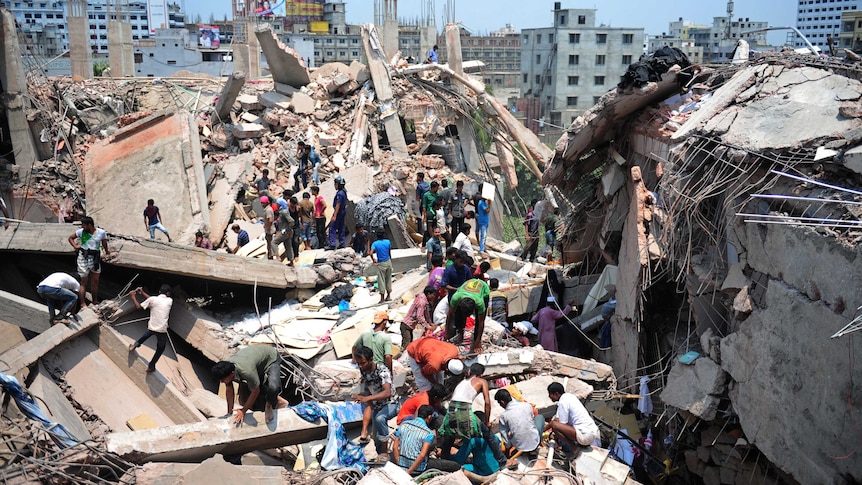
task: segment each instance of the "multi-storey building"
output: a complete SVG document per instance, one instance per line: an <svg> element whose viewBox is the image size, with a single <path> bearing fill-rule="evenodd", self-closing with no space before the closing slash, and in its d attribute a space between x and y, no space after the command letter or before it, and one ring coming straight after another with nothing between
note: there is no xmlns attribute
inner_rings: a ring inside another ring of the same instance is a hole
<svg viewBox="0 0 862 485"><path fill-rule="evenodd" d="M842 28L842 16L844 12L862 9L862 0L798 0L796 27L813 45L820 48L822 52L829 52L829 38L834 39L836 43ZM795 47L802 48L807 46L802 39L796 38L794 42Z"/></svg>
<svg viewBox="0 0 862 485"><path fill-rule="evenodd" d="M694 45L703 48L705 61L718 62L729 62L739 39L745 39L753 49L767 47L766 32L761 30L769 26L767 21L753 21L748 18L739 18L735 21L725 16L713 17L713 25L701 26L687 26L687 39L694 39Z"/></svg>
<svg viewBox="0 0 862 485"><path fill-rule="evenodd" d="M481 72L485 84L492 86L495 92L504 89L519 89L520 84L521 36L509 23L504 28L484 36L480 35L472 35L466 31L461 34L462 58L467 61L472 60L479 60L483 62L484 66Z"/></svg>
<svg viewBox="0 0 862 485"><path fill-rule="evenodd" d="M12 12L20 27L20 31L28 47L35 55L49 57L60 55L69 48L68 31L66 22L67 6L64 0L51 1L47 0L0 0L1 4ZM128 3L128 21L131 25L132 40L149 39L156 28L184 28L185 16L178 3L167 3L167 22L161 22L157 25L151 25L147 0L133 0ZM108 49L107 22L112 8L104 1L91 1L87 3L88 27L90 42L93 53L107 55Z"/></svg>
<svg viewBox="0 0 862 485"><path fill-rule="evenodd" d="M862 11L856 10L843 12L841 17L841 30L839 36L839 50L849 49L857 53L862 52Z"/></svg>
<svg viewBox="0 0 862 485"><path fill-rule="evenodd" d="M555 2L553 13L554 22L552 27L521 30L521 91L522 97L538 101L541 112L529 114L557 126L570 123L573 119L595 104L600 97L615 86L630 64L637 60L642 53L644 42L644 28L622 28L596 25L596 9L562 9L559 2Z"/></svg>

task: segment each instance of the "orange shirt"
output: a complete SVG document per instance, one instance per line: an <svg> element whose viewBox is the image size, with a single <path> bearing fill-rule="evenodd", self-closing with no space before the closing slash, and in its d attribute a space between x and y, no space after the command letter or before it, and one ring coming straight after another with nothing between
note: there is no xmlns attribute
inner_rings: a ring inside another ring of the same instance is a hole
<svg viewBox="0 0 862 485"><path fill-rule="evenodd" d="M422 373L426 378L445 369L448 361L459 356L459 351L458 347L450 343L442 341L432 337L424 337L414 341L406 347L406 351L416 362L421 368Z"/></svg>
<svg viewBox="0 0 862 485"><path fill-rule="evenodd" d="M397 417L397 424L399 425L407 418L415 416L418 409L423 405L430 405L430 399L429 401L428 391L423 391L407 399L402 405Z"/></svg>

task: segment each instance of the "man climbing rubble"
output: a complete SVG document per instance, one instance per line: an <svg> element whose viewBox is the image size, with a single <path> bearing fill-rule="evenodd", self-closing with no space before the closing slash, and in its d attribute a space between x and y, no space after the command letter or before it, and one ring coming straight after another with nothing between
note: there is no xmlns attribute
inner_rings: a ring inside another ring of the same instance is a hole
<svg viewBox="0 0 862 485"><path fill-rule="evenodd" d="M446 339L457 345L461 343L463 339L467 318L472 315L475 319L473 335L470 353L481 353L482 345L481 341L484 329L484 323L489 302L490 292L489 285L481 279L473 278L465 283L455 292L450 300L450 305L447 316L446 331Z"/></svg>
<svg viewBox="0 0 862 485"><path fill-rule="evenodd" d="M405 359L412 372L417 387L419 391L429 390L435 384L443 384L444 376L444 370L448 370L453 375L459 375L463 372L464 366L460 359L459 350L455 345L438 340L432 337L423 337L412 342L405 350Z"/></svg>
<svg viewBox="0 0 862 485"><path fill-rule="evenodd" d="M566 392L562 384L553 381L547 388L549 398L557 404L557 413L544 429L552 431L559 441L569 447L572 452L576 453L580 446L589 446L600 438L600 433L597 425L577 396Z"/></svg>
<svg viewBox="0 0 862 485"><path fill-rule="evenodd" d="M235 424L242 423L246 412L252 408L261 392L261 387L265 385L264 392L266 401L265 410L265 419L267 423L272 421L274 417L273 409L286 407L289 403L280 396L282 388L280 369L281 358L274 346L262 345L252 345L243 348L238 351L226 361L221 361L214 365L211 370L213 376L226 386L225 393L228 415L233 415L231 421ZM235 395L234 381L240 384L240 393L241 397L247 390L248 396L241 408L234 415Z"/></svg>
<svg viewBox="0 0 862 485"><path fill-rule="evenodd" d="M53 325L56 320L65 318L71 312L78 300L78 293L81 286L74 277L65 273L57 272L50 275L40 282L37 287L37 293L46 300L49 313L49 325ZM62 306L58 315L56 311L58 301Z"/></svg>
<svg viewBox="0 0 862 485"><path fill-rule="evenodd" d="M169 242L171 242L171 238L167 229L163 224L163 220L159 208L154 203L154 199L148 199L147 204L143 212L146 227L149 233L149 238L155 240L155 231L158 230L166 236Z"/></svg>
<svg viewBox="0 0 862 485"><path fill-rule="evenodd" d="M130 292L129 296L137 309L148 309L150 313L147 329L140 338L129 346L129 353L134 351L153 335L157 336L157 344L156 351L147 368L146 373L155 373L157 363L166 348L168 336L169 317L173 301L170 295L171 287L167 284L162 284L159 290L159 295L153 297L140 287ZM142 302L138 302L137 295L145 297Z"/></svg>

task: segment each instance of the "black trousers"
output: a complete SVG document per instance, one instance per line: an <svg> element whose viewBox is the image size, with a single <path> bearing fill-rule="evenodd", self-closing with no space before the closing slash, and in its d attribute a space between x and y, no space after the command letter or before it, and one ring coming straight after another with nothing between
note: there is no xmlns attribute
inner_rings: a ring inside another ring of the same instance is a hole
<svg viewBox="0 0 862 485"><path fill-rule="evenodd" d="M326 246L328 237L326 233L326 218L314 218L315 230L318 243L318 249Z"/></svg>
<svg viewBox="0 0 862 485"><path fill-rule="evenodd" d="M154 334L157 338L157 344L156 351L148 367L154 369L157 362L163 354L167 344L167 333L155 332L148 329L136 342L136 346L139 347Z"/></svg>

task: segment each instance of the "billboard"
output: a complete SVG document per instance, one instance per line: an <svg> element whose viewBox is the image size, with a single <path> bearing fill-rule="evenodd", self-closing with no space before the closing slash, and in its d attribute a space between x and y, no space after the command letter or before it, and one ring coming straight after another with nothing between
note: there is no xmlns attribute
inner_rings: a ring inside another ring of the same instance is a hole
<svg viewBox="0 0 862 485"><path fill-rule="evenodd" d="M271 17L285 17L285 0L250 0L250 15L254 16Z"/></svg>
<svg viewBox="0 0 862 485"><path fill-rule="evenodd" d="M220 47L219 32L219 26L201 25L199 28L199 46L203 48L211 48L215 49Z"/></svg>

